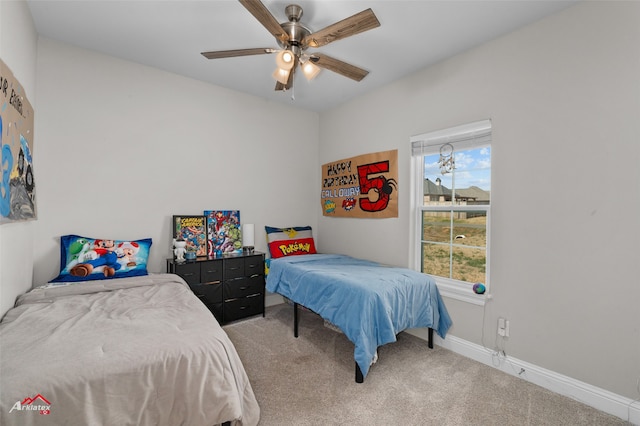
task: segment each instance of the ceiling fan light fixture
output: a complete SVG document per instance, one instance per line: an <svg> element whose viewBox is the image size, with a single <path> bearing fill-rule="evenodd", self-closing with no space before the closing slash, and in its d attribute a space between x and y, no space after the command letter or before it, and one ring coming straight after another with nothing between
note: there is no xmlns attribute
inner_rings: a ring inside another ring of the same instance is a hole
<svg viewBox="0 0 640 426"><path fill-rule="evenodd" d="M277 53L276 59L276 63L278 68L289 71L294 65L295 61L295 57L292 51L286 50L282 50Z"/></svg>
<svg viewBox="0 0 640 426"><path fill-rule="evenodd" d="M303 64L301 66L304 75L308 81L312 80L320 73L321 69L310 61L310 59Z"/></svg>
<svg viewBox="0 0 640 426"><path fill-rule="evenodd" d="M280 23L263 3L265 0L238 0L276 40L279 50L270 47L201 52L208 59L224 58L275 53L277 68L272 75L277 81L275 91L284 91L293 89L298 63L301 71L309 81L313 80L319 73L323 69L333 72L356 81L360 81L367 75L368 71L334 58L318 53L311 55L304 53L310 47L316 48L379 27L380 23L371 8L362 11L342 20L329 25L318 31L313 32L304 24L299 21L303 15L302 7L295 4L288 5L285 9L288 22Z"/></svg>
<svg viewBox="0 0 640 426"><path fill-rule="evenodd" d="M291 71L286 69L278 68L277 68L272 75L274 79L283 84L286 85Z"/></svg>

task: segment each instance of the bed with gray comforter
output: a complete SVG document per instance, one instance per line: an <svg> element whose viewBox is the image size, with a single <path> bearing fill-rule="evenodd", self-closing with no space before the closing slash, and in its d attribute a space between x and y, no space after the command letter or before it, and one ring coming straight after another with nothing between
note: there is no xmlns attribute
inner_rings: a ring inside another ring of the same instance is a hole
<svg viewBox="0 0 640 426"><path fill-rule="evenodd" d="M231 341L207 308L202 304L180 277L170 274L152 274L148 276L50 286L33 290L19 297L15 307L6 313L0 325L0 425L214 425L228 422L232 425L257 425L260 410L242 363Z"/></svg>

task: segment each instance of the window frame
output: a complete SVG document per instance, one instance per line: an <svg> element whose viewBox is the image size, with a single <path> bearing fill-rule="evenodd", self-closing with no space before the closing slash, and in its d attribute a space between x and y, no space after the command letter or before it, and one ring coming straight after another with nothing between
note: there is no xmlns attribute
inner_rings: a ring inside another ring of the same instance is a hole
<svg viewBox="0 0 640 426"><path fill-rule="evenodd" d="M443 211L447 212L466 211L486 211L486 247L485 282L486 292L480 295L473 291L473 283L463 281L447 277L432 275L442 296L482 306L490 299L491 219L491 203L484 205L460 205L432 206L424 205L424 157L431 154L421 153L417 155L413 149L414 143L424 143L428 147L449 142L477 127L489 126L489 140L483 140L476 143L470 142L468 137L461 145L463 150L478 148L482 146L491 146L491 124L489 120L455 127L436 132L432 132L411 137L410 141L412 145L411 176L411 204L410 209L412 218L410 222L411 248L411 267L415 270L421 272L423 267L422 248L422 219L424 211ZM491 149L491 156L493 159L493 149Z"/></svg>

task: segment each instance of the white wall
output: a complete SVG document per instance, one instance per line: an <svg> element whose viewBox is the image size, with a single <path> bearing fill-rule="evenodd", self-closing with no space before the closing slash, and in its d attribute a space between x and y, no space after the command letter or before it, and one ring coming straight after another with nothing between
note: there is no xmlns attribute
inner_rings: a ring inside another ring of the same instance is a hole
<svg viewBox="0 0 640 426"><path fill-rule="evenodd" d="M23 87L37 117L37 107L35 93L36 87L36 56L37 36L30 12L25 2L21 1L0 1L0 57ZM16 297L30 288L33 274L33 254L35 221L7 223L0 226L0 317L13 305ZM38 146L37 133L34 132L34 175L36 186L36 201L37 203L40 179L39 175Z"/></svg>
<svg viewBox="0 0 640 426"><path fill-rule="evenodd" d="M488 118L493 121L492 170L491 288L494 298L485 309L447 298L446 302L454 322L450 335L481 345L484 317L486 345L493 349L498 315L509 318L511 329L505 352L511 356L632 399L637 399L636 381L640 375L640 287L636 271L640 230L640 119L640 2L586 2L411 76L321 115L319 165L359 154L397 148L399 152L399 218L382 220L319 218L318 245L324 251L342 252L403 266L409 265L409 200L410 136Z"/></svg>
<svg viewBox="0 0 640 426"><path fill-rule="evenodd" d="M261 99L41 38L38 43L38 106L36 124L40 176L36 236L34 283L38 285L54 278L59 270L59 236L71 233L98 238L128 239L153 238L149 268L150 272L164 272L171 253L170 219L173 214L201 214L206 209L239 209L242 222L256 224L256 249L266 251L264 226L317 225L317 195L309 190L320 177L316 166L319 118L318 114L271 103Z"/></svg>

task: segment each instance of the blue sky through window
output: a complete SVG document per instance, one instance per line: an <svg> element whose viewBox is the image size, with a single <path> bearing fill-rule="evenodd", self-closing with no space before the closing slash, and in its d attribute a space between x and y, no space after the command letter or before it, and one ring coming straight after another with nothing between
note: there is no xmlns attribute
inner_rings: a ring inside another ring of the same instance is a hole
<svg viewBox="0 0 640 426"><path fill-rule="evenodd" d="M490 147L483 147L474 149L454 151L455 165L455 187L461 189L468 188L472 186L476 186L489 192L491 188L491 164ZM425 173L424 177L434 182L440 177L443 186L453 189L453 173L442 174L438 163L440 156L439 154L429 155L424 157L425 165L424 169Z"/></svg>

